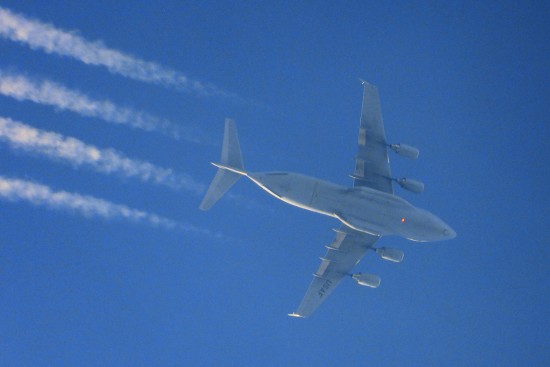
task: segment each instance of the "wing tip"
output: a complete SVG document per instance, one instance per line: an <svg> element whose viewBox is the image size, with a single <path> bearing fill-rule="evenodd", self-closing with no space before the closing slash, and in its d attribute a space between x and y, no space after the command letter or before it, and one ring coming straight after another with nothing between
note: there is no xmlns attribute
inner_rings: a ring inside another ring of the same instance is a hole
<svg viewBox="0 0 550 367"><path fill-rule="evenodd" d="M304 318L306 317L302 315L295 312L288 314L288 316L298 318Z"/></svg>
<svg viewBox="0 0 550 367"><path fill-rule="evenodd" d="M377 90L377 88L376 86L361 78L359 78L359 80L362 86L365 87L372 88L376 90Z"/></svg>

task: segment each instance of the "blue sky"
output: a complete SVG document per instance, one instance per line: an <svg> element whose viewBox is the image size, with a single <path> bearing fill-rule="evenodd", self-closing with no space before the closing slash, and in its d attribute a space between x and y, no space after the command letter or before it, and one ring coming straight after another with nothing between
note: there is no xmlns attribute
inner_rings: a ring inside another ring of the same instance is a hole
<svg viewBox="0 0 550 367"><path fill-rule="evenodd" d="M223 5L213 2L53 2L3 1L0 43L0 296L0 365L31 366L327 365L547 366L550 361L550 276L548 170L550 127L549 5L542 2L461 3L432 5L359 2L336 4L301 2L253 4L239 1ZM390 155L393 174L421 179L427 186L422 196L396 191L413 204L436 213L459 233L449 242L416 244L396 237L383 238L379 244L404 249L406 259L400 265L384 262L370 253L356 269L380 275L383 284L374 291L345 281L309 320L299 320L286 316L297 308L338 222L287 206L246 181L238 183L209 213L197 210L205 187L216 172L209 162L218 160L225 117L235 118L247 170L290 170L351 186L361 101L360 76L379 87L387 139L420 147L420 160L411 162ZM49 31L28 32L47 23ZM65 35L51 43L51 34Z"/></svg>

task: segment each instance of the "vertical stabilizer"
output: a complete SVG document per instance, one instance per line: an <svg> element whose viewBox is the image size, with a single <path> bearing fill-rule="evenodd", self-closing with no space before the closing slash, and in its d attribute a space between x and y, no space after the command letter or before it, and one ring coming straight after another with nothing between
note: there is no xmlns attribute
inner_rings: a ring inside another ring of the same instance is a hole
<svg viewBox="0 0 550 367"><path fill-rule="evenodd" d="M224 138L222 147L221 164L227 166L234 168L240 171L244 171L244 166L242 161L242 157L237 132L235 121L231 119L226 119L225 122Z"/></svg>
<svg viewBox="0 0 550 367"><path fill-rule="evenodd" d="M225 123L224 138L222 148L221 160L220 164L214 164L219 168L204 198L199 207L202 210L208 210L231 188L241 175L245 174L240 147L237 134L236 125L234 121L226 118Z"/></svg>

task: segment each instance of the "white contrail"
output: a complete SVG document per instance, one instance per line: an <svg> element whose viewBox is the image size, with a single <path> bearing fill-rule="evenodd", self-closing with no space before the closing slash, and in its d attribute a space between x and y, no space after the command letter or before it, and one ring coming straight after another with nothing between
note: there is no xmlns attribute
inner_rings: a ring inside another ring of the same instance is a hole
<svg viewBox="0 0 550 367"><path fill-rule="evenodd" d="M8 143L12 148L26 151L30 153L42 155L55 160L59 160L77 166L88 166L97 171L108 174L112 173L131 178L137 178L144 182L149 182L169 187L176 190L185 190L200 194L204 192L204 185L196 182L188 175L175 173L172 169L158 167L148 162L131 159L113 149L100 149L92 145L86 144L80 140L55 133L37 129L23 123L15 121L9 118L0 117L0 140Z"/></svg>
<svg viewBox="0 0 550 367"><path fill-rule="evenodd" d="M141 111L119 106L108 100L101 101L95 100L77 91L69 89L57 83L47 80L34 81L20 74L8 73L0 70L0 94L22 101L26 100L45 105L52 106L60 110L68 110L84 116L98 118L108 122L126 125L130 127L147 131L157 131L177 139L183 139L194 142L200 142L202 133L197 128L189 127L183 127L176 125L170 121L156 117Z"/></svg>
<svg viewBox="0 0 550 367"><path fill-rule="evenodd" d="M0 198L10 201L25 201L37 206L43 206L51 209L69 211L88 217L100 217L106 219L122 219L137 223L144 223L155 226L171 229L177 229L200 234L212 236L213 235L210 231L198 228L191 225L182 223L147 212L131 208L124 205L114 203L101 199L97 198L64 191L53 191L50 187L29 181L9 178L0 176Z"/></svg>
<svg viewBox="0 0 550 367"><path fill-rule="evenodd" d="M108 48L100 42L91 42L78 35L73 31L66 31L45 23L14 13L7 9L0 7L0 36L8 39L28 45L31 49L38 49L50 53L74 58L86 64L104 66L111 72L133 79L185 91L193 91L203 95L217 95L236 98L236 96L223 91L212 85L203 83L190 79L182 73L152 62L145 61L116 50Z"/></svg>

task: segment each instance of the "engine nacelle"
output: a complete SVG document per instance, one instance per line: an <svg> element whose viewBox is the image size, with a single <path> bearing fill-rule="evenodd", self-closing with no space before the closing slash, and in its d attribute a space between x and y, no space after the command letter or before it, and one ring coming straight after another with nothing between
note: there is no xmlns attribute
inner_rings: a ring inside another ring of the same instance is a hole
<svg viewBox="0 0 550 367"><path fill-rule="evenodd" d="M419 151L417 148L404 144L391 144L390 147L394 152L400 155L410 159L417 159L419 155Z"/></svg>
<svg viewBox="0 0 550 367"><path fill-rule="evenodd" d="M403 188L409 191L411 191L417 193L422 193L424 190L424 185L422 182L415 180L407 178L401 178L396 180L397 183Z"/></svg>
<svg viewBox="0 0 550 367"><path fill-rule="evenodd" d="M375 250L382 259L394 262L400 262L404 259L404 254L402 250L397 249L393 248L381 247L380 248L376 248Z"/></svg>
<svg viewBox="0 0 550 367"><path fill-rule="evenodd" d="M358 285L365 286L373 288L377 288L380 284L381 282L381 278L376 275L359 273L357 273L352 275L352 278L356 281Z"/></svg>

